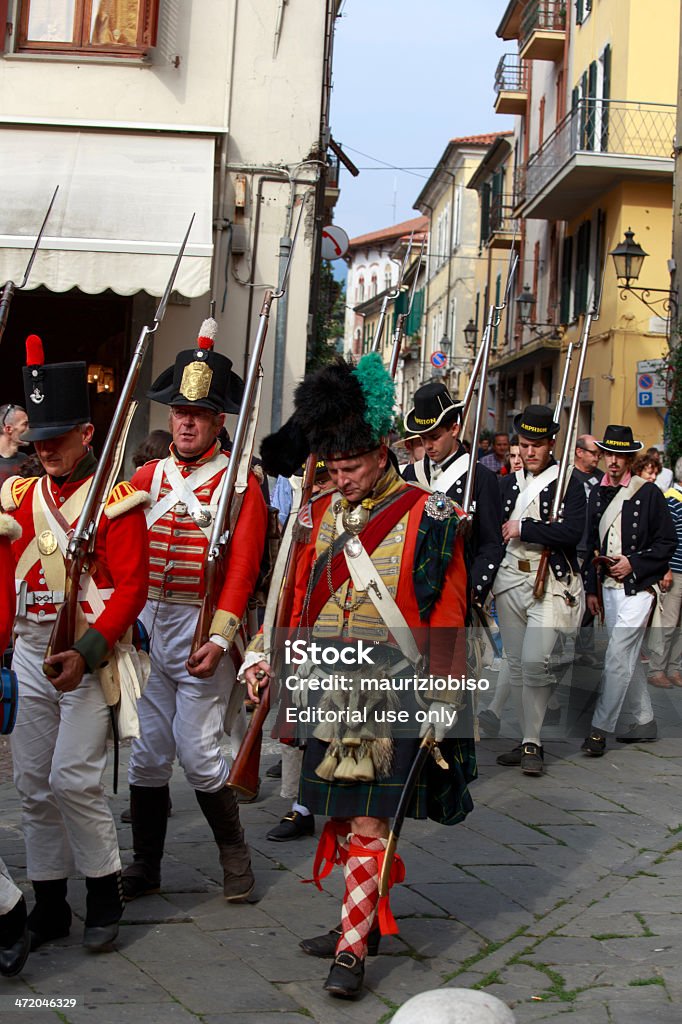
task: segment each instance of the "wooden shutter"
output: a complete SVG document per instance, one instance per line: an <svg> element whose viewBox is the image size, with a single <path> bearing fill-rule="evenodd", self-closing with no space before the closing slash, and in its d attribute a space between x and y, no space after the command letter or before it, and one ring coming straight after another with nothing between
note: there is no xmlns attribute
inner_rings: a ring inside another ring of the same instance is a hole
<svg viewBox="0 0 682 1024"><path fill-rule="evenodd" d="M561 283L560 308L560 320L561 324L568 324L570 320L571 276L573 248L573 239L571 235L564 239L562 250Z"/></svg>
<svg viewBox="0 0 682 1024"><path fill-rule="evenodd" d="M603 152L608 152L608 142L611 86L611 74L612 52L610 44L606 44L602 56L603 73L602 94L603 99L600 138L600 150Z"/></svg>

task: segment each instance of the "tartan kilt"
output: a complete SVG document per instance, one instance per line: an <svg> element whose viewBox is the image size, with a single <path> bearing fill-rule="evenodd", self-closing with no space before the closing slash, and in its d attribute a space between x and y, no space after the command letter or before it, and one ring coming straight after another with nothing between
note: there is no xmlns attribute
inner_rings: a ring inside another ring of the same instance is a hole
<svg viewBox="0 0 682 1024"><path fill-rule="evenodd" d="M389 818L394 817L407 776L420 746L420 739L397 738L394 742L392 771L389 776L369 782L328 781L317 777L315 770L325 756L328 744L314 738L308 738L304 754L298 800L313 814L343 818L358 816ZM406 816L417 819L431 819L441 824L453 825L462 821L474 806L467 785L477 777L475 746L472 738L447 738L439 746L448 765L448 770L442 769L430 756L418 782Z"/></svg>

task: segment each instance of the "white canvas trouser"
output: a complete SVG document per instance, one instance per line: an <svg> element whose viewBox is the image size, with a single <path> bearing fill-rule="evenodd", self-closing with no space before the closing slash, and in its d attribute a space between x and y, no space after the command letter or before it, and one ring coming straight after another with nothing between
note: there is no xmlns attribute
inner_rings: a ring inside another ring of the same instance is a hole
<svg viewBox="0 0 682 1024"><path fill-rule="evenodd" d="M22 821L26 847L28 877L34 882L68 877L74 870L87 877L101 877L120 870L121 865L115 825L102 782L107 762L107 741L111 716L96 676L86 673L77 689L65 694L59 693L41 671L51 627L20 620L13 662L19 682L19 702L16 726L11 737L15 784L22 802Z"/></svg>
<svg viewBox="0 0 682 1024"><path fill-rule="evenodd" d="M15 885L3 860L0 857L0 916L7 914L15 907L22 895L21 890Z"/></svg>
<svg viewBox="0 0 682 1024"><path fill-rule="evenodd" d="M679 671L682 667L682 629L680 625L682 613L682 573L673 573L673 581L671 589L661 597L661 613L660 626L651 628L648 642L650 663L648 674L651 675L658 672Z"/></svg>
<svg viewBox="0 0 682 1024"><path fill-rule="evenodd" d="M512 686L532 686L543 687L554 683L554 678L549 667L549 660L557 640L558 633L553 627L553 601L548 593L540 601L533 597L535 574L531 573L520 585L512 587L495 596L500 632L509 669L509 680Z"/></svg>
<svg viewBox="0 0 682 1024"><path fill-rule="evenodd" d="M198 679L188 674L185 663L189 655L199 610L196 606L149 601L140 616L151 637L151 674L139 704L140 738L133 741L129 765L128 780L131 785L156 788L169 784L176 755L192 788L206 792L216 792L225 785L230 769L221 751L225 714L235 680L234 666L229 655L222 658L213 676L207 679Z"/></svg>
<svg viewBox="0 0 682 1024"><path fill-rule="evenodd" d="M653 721L654 715L645 675L639 656L654 598L652 593L645 591L628 596L622 588L604 587L602 591L605 627L611 633L605 656L605 668L602 676L601 689L592 720L592 726L606 732L614 732L621 710L627 712L638 725Z"/></svg>

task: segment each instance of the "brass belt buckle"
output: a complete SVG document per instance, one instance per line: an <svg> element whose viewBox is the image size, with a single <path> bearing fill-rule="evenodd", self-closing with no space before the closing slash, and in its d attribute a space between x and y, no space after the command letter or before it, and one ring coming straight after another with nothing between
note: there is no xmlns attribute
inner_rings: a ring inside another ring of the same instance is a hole
<svg viewBox="0 0 682 1024"><path fill-rule="evenodd" d="M531 565L529 560L523 559L519 559L518 564L519 570L525 572L529 573L531 570Z"/></svg>

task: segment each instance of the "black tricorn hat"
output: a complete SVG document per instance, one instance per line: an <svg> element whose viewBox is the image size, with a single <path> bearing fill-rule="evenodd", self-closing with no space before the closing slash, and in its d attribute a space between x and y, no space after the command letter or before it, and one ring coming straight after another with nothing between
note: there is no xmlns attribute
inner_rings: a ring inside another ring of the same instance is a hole
<svg viewBox="0 0 682 1024"><path fill-rule="evenodd" d="M603 442L595 441L596 445L602 450L616 454L626 455L638 453L644 447L643 442L634 440L632 430L630 426L620 425L607 425L605 432Z"/></svg>
<svg viewBox="0 0 682 1024"><path fill-rule="evenodd" d="M30 335L26 340L26 364L23 368L25 403L30 428L21 436L24 441L41 441L61 436L79 425L90 421L90 411L87 380L87 369L85 361L45 364L42 341L37 335Z"/></svg>
<svg viewBox="0 0 682 1024"><path fill-rule="evenodd" d="M414 406L407 414L405 418L405 429L412 434L420 434L428 432L441 424L446 419L450 421L460 418L463 403L455 402L443 382L430 382L419 388L414 395Z"/></svg>
<svg viewBox="0 0 682 1024"><path fill-rule="evenodd" d="M212 350L217 328L215 320L209 318L203 322L197 341L197 347L179 352L173 365L162 372L147 392L147 397L161 404L191 406L209 409L216 413L238 413L244 389L243 381L232 370L232 363L229 358Z"/></svg>
<svg viewBox="0 0 682 1024"><path fill-rule="evenodd" d="M514 432L526 438L541 440L555 435L560 429L560 425L554 421L553 411L548 406L542 405L528 405L521 414L516 416L513 422L513 428Z"/></svg>

